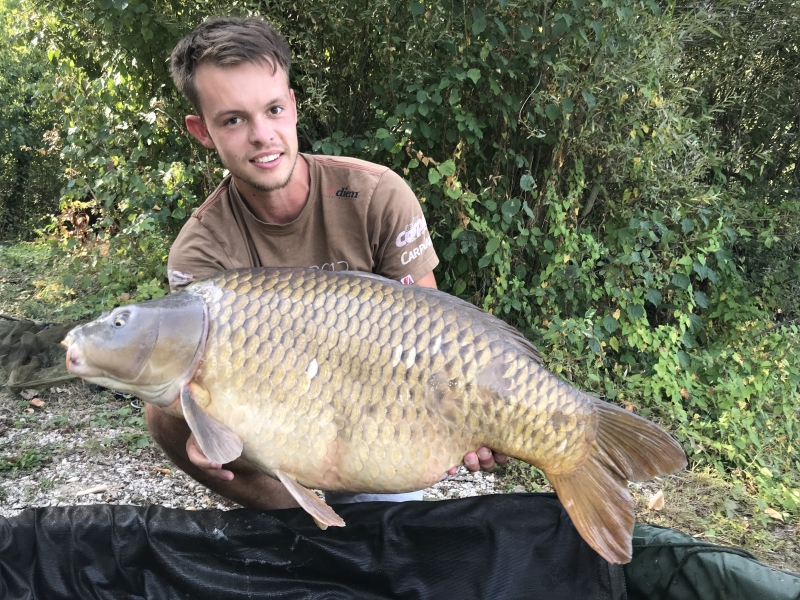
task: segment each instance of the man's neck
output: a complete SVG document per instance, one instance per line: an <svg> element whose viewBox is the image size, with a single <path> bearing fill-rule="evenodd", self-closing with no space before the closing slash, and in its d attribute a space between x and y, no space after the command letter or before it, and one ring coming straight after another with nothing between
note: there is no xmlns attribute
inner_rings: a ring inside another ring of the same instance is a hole
<svg viewBox="0 0 800 600"><path fill-rule="evenodd" d="M244 182L233 177L233 181L239 194L254 216L262 222L281 225L291 223L299 217L308 201L310 186L310 178L308 162L299 154L293 173L288 184L281 189L267 192L256 189Z"/></svg>

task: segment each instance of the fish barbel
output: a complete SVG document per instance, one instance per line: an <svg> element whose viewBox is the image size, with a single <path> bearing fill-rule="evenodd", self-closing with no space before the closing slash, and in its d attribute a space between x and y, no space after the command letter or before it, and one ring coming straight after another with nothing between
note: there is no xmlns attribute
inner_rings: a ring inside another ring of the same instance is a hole
<svg viewBox="0 0 800 600"><path fill-rule="evenodd" d="M90 382L135 395L185 419L208 459L224 465L241 455L259 469L280 481L321 527L345 525L340 517L308 488L358 492L405 492L429 487L468 453L483 445L536 466L545 473L582 537L610 563L629 562L634 514L626 480L641 481L685 467L687 459L679 444L656 425L623 409L587 395L547 372L535 347L508 324L466 302L438 290L403 284L371 274L298 269L255 268L224 272L157 300L121 307L70 332L65 340L68 370Z"/></svg>

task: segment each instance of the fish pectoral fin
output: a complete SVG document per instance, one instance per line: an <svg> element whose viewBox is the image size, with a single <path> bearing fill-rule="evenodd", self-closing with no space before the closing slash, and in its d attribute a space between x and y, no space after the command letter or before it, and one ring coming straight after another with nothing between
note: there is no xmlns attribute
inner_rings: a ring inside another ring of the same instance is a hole
<svg viewBox="0 0 800 600"><path fill-rule="evenodd" d="M273 470L274 475L282 482L289 492L303 509L311 515L317 525L323 530L330 526L345 526L344 520L329 506L312 491L297 483L294 477L280 470Z"/></svg>
<svg viewBox="0 0 800 600"><path fill-rule="evenodd" d="M201 392L194 383L182 387L180 397L183 414L186 421L197 440L200 447L208 459L215 463L224 464L231 462L241 455L243 448L243 444L239 436L225 426L205 413L199 406L196 398ZM202 392L207 393L203 388Z"/></svg>

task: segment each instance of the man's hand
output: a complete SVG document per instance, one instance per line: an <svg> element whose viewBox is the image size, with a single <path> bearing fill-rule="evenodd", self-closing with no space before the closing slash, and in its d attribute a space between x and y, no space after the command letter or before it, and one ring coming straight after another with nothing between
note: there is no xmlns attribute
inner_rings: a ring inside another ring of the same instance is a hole
<svg viewBox="0 0 800 600"><path fill-rule="evenodd" d="M186 443L186 450L188 458L193 464L201 469L209 476L222 481L230 481L234 479L234 475L231 471L223 469L221 464L211 462L206 456L200 447L193 433L189 437Z"/></svg>
<svg viewBox="0 0 800 600"><path fill-rule="evenodd" d="M509 462L509 457L503 454L495 453L488 448L484 446L474 452L470 452L464 456L464 465L470 471L475 472L481 470L491 472L496 465L504 466ZM448 471L447 475L455 475L458 467L454 467Z"/></svg>

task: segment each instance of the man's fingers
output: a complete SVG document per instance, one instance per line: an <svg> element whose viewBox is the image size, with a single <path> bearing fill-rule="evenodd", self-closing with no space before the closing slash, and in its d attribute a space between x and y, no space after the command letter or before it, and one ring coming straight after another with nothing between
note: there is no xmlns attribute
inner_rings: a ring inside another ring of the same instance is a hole
<svg viewBox="0 0 800 600"><path fill-rule="evenodd" d="M217 479L224 481L229 481L235 477L231 471L223 469L221 464L210 461L203 452L192 433L187 441L186 447L187 455L191 463L200 468L208 475Z"/></svg>
<svg viewBox="0 0 800 600"><path fill-rule="evenodd" d="M480 470L480 465L478 457L476 452L470 452L464 456L464 466L470 471L474 472Z"/></svg>
<svg viewBox="0 0 800 600"><path fill-rule="evenodd" d="M497 465L499 466L503 466L507 465L510 459L510 457L506 455L498 453L494 453L494 459Z"/></svg>
<svg viewBox="0 0 800 600"><path fill-rule="evenodd" d="M493 454L491 450L485 447L481 447L477 452L477 455L479 462L481 470L487 471L491 471L495 466L495 462Z"/></svg>

